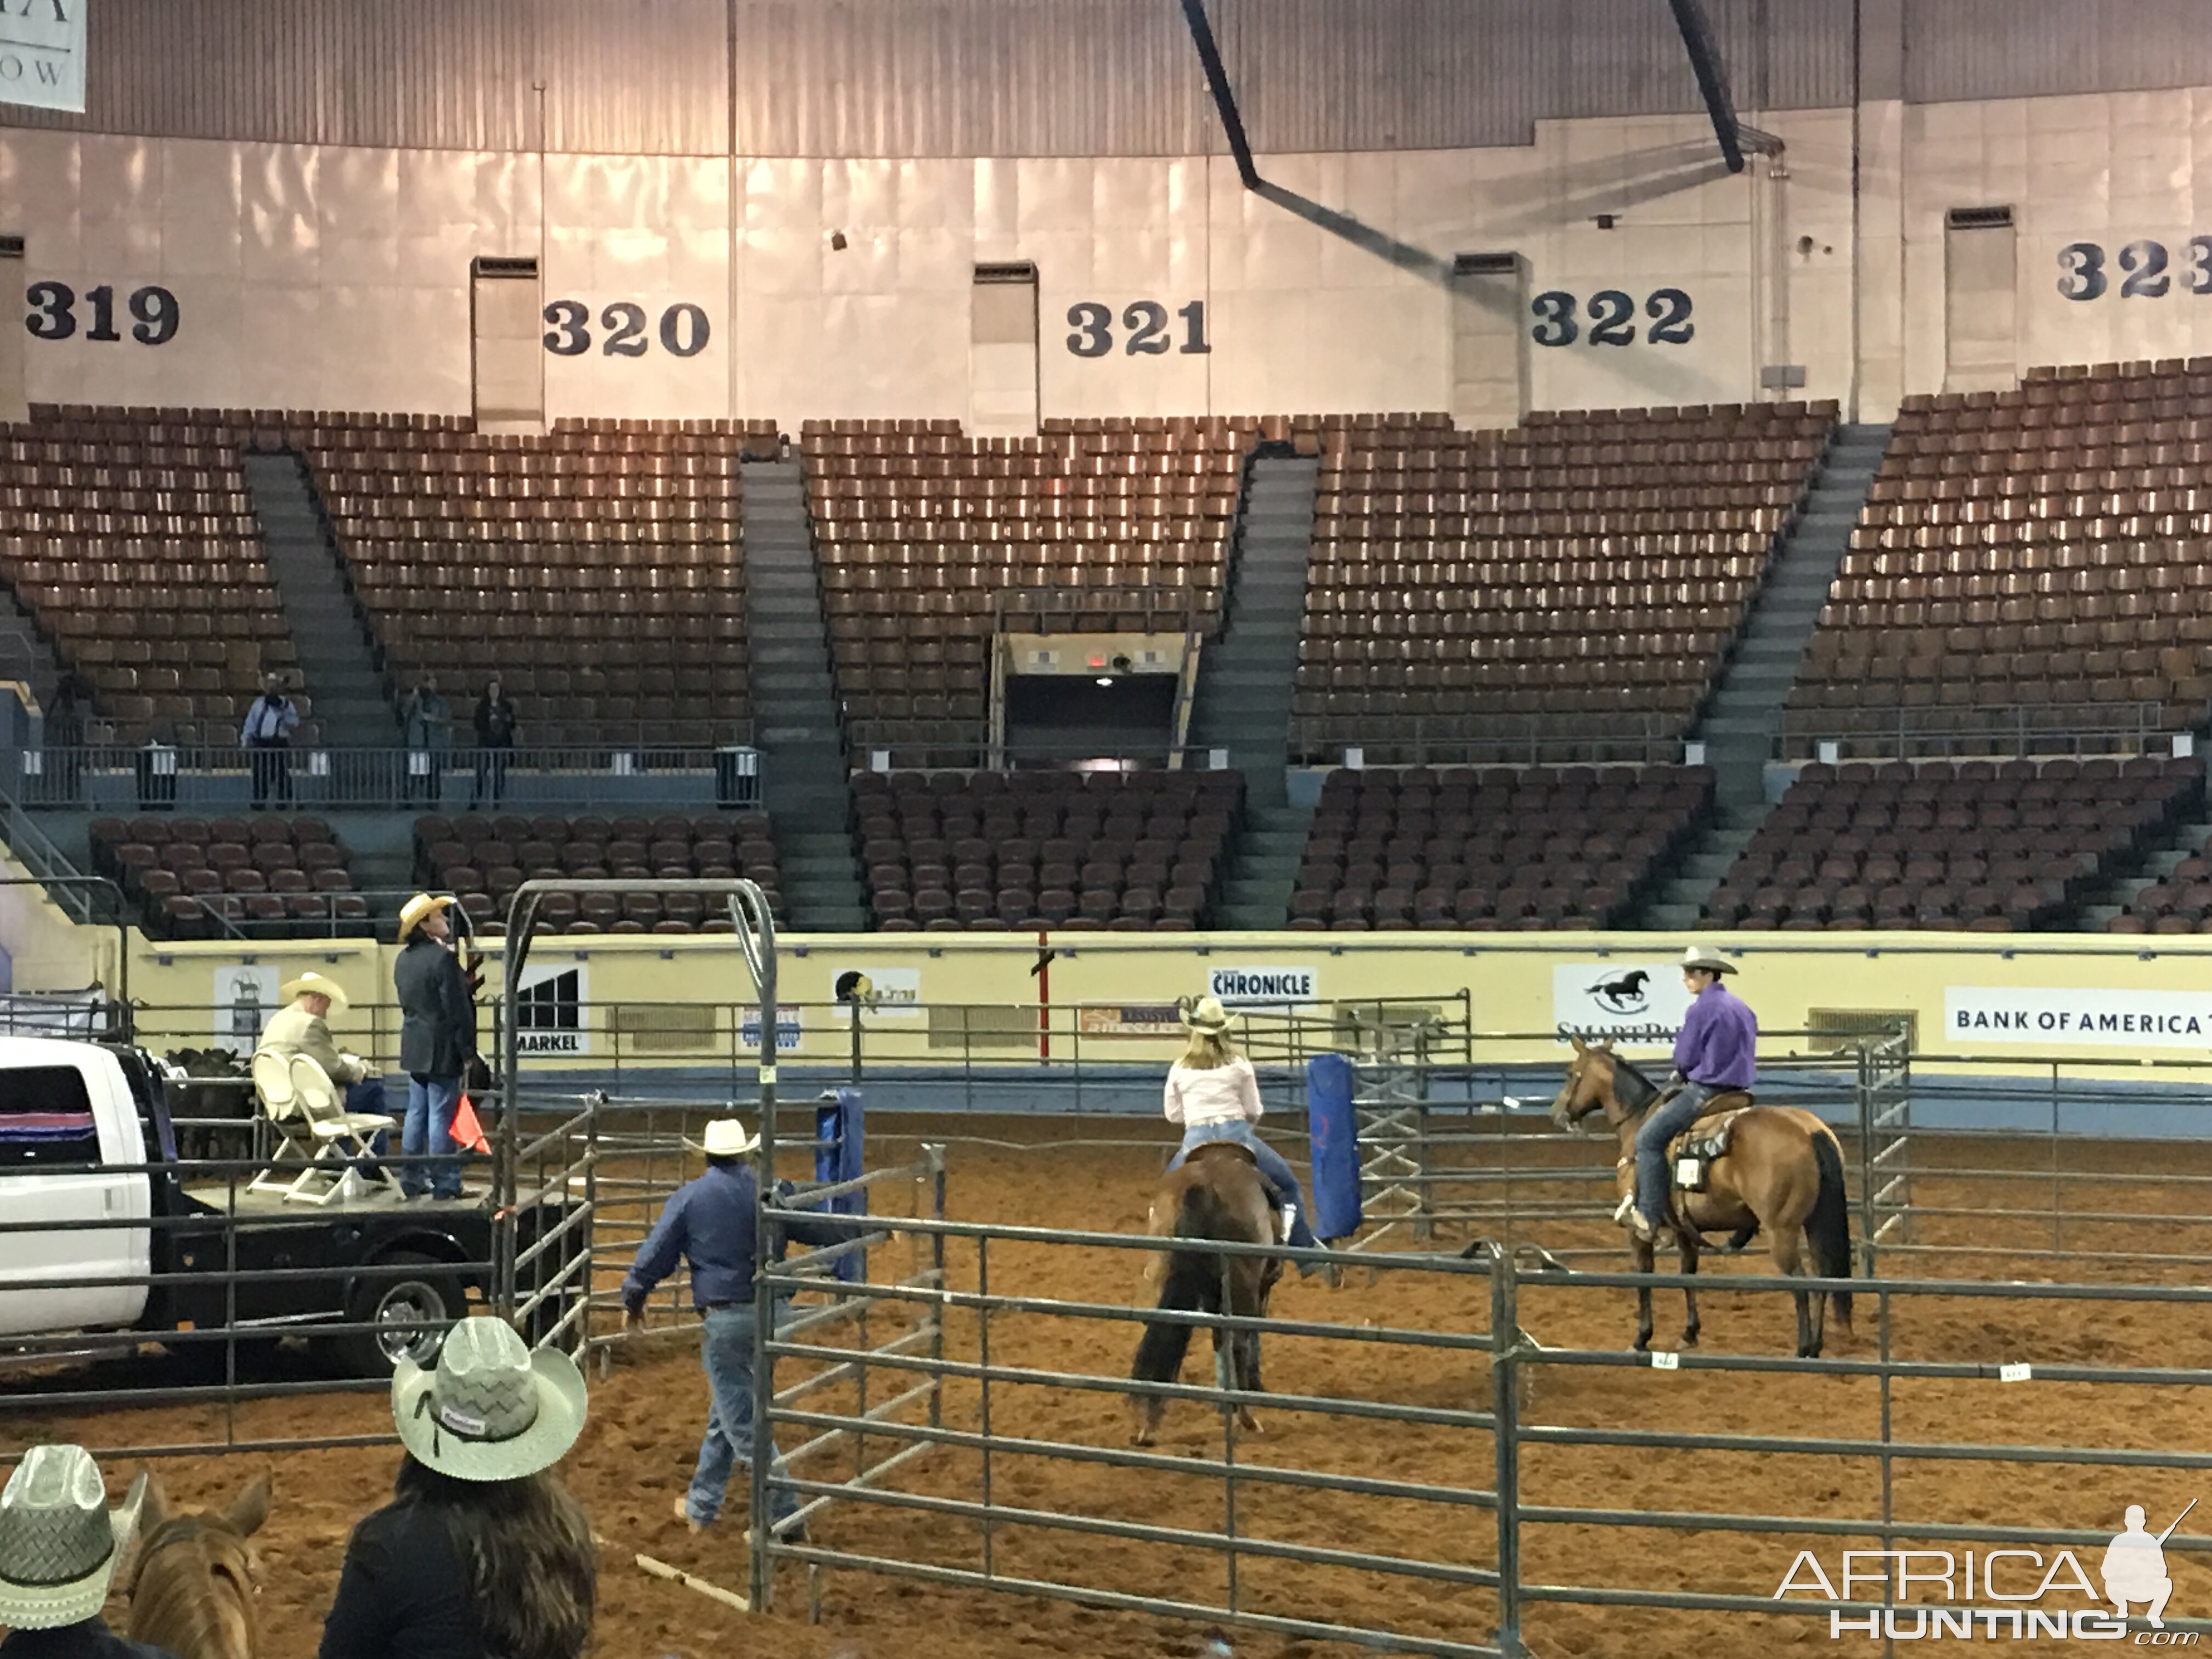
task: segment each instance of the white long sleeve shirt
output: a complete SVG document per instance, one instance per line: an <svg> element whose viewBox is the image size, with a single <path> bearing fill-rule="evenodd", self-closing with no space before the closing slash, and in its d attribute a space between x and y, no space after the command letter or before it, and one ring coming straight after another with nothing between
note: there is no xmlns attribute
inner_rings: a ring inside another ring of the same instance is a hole
<svg viewBox="0 0 2212 1659"><path fill-rule="evenodd" d="M1254 1070L1249 1060L1238 1056L1220 1067L1196 1070L1176 1064L1168 1073L1164 1093L1164 1115L1170 1122L1190 1127L1240 1120L1256 1122L1264 1114Z"/></svg>

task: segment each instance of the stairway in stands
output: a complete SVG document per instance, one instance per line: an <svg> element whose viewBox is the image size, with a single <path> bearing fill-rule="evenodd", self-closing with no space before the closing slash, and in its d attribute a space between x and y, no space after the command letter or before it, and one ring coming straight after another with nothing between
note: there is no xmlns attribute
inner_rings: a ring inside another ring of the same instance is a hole
<svg viewBox="0 0 2212 1659"><path fill-rule="evenodd" d="M29 611L10 590L0 586L0 679L27 684L42 708L50 706L61 675L60 661Z"/></svg>
<svg viewBox="0 0 2212 1659"><path fill-rule="evenodd" d="M340 556L316 509L304 463L289 453L246 455L244 468L264 538L265 554L298 661L301 682L325 745L334 748L392 748L401 740L396 714L379 671L367 621L346 586Z"/></svg>
<svg viewBox="0 0 2212 1659"><path fill-rule="evenodd" d="M799 466L794 460L744 462L742 501L750 694L785 904L791 927L806 932L859 932L867 921L850 833L850 791L812 534Z"/></svg>
<svg viewBox="0 0 2212 1659"><path fill-rule="evenodd" d="M1680 933L1696 928L1704 901L1746 845L1770 807L1765 793L1765 769L1781 728L1786 698L1844 554L1889 436L1888 426L1862 424L1840 427L1799 517L1751 609L1733 653L1691 739L1703 741L1717 780L1715 817L1673 878L1661 889L1641 920L1644 927Z"/></svg>
<svg viewBox="0 0 2212 1659"><path fill-rule="evenodd" d="M1211 925L1236 930L1284 927L1311 811L1288 800L1289 728L1313 534L1318 462L1311 459L1263 458L1253 461L1237 529L1229 592L1224 597L1222 631L1202 653L1188 739L1197 749L1221 749L1246 779L1245 819L1230 848L1220 896L1215 904Z"/></svg>

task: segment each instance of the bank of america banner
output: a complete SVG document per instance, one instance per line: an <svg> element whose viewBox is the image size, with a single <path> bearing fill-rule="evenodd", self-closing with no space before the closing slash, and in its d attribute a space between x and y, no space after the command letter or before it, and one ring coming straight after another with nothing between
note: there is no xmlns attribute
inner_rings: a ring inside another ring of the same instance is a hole
<svg viewBox="0 0 2212 1659"><path fill-rule="evenodd" d="M2212 1043L2212 992L2094 988L1952 987L1945 991L1945 1030L1950 1048L1965 1051L1983 1045L2142 1047L2201 1049Z"/></svg>
<svg viewBox="0 0 2212 1659"><path fill-rule="evenodd" d="M0 0L0 102L82 113L85 108L86 11L92 0Z"/></svg>

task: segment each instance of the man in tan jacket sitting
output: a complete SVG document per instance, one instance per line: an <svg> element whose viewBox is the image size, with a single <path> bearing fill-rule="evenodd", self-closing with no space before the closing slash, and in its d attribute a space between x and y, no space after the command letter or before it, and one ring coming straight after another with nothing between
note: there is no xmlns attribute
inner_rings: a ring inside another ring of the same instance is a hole
<svg viewBox="0 0 2212 1659"><path fill-rule="evenodd" d="M333 1082L344 1086L346 1110L386 1115L384 1085L377 1068L358 1056L338 1050L326 1022L332 1010L343 1013L348 1006L346 994L335 981L311 971L279 988L285 1004L270 1020L258 1039L257 1052L271 1052L288 1061L298 1054L314 1059Z"/></svg>

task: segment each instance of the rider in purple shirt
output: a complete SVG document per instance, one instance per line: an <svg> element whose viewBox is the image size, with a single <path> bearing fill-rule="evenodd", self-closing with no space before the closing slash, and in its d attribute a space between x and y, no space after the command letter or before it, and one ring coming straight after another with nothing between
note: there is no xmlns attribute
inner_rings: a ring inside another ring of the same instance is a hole
<svg viewBox="0 0 2212 1659"><path fill-rule="evenodd" d="M1755 1080L1756 1018L1752 1009L1723 984L1722 976L1736 966L1711 948L1692 946L1686 951L1681 963L1684 981L1693 999L1674 1048L1674 1080L1682 1086L1649 1114L1636 1137L1636 1200L1632 1222L1639 1237L1654 1238L1662 1224L1669 1187L1666 1155L1668 1143L1693 1122L1709 1099L1723 1091L1751 1088Z"/></svg>

